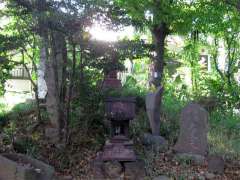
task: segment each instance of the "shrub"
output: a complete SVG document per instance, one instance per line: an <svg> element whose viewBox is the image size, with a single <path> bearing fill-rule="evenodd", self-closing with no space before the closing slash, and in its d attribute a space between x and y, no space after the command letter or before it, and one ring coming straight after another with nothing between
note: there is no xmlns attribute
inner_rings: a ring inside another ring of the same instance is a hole
<svg viewBox="0 0 240 180"><path fill-rule="evenodd" d="M216 154L216 153L224 156L231 159L239 159L240 157L240 143L239 139L240 135L240 120L239 115L235 114L234 114L232 110L226 110L218 109L210 113L209 123L210 125L208 136L208 138L210 146L210 153Z"/></svg>
<svg viewBox="0 0 240 180"><path fill-rule="evenodd" d="M0 127L4 125L7 121L7 119L8 119L6 115L7 113L7 107L4 103L0 103Z"/></svg>
<svg viewBox="0 0 240 180"><path fill-rule="evenodd" d="M186 102L181 101L170 91L165 91L164 96L163 94L163 99L161 111L162 116L161 117L161 121L162 123L160 127L160 131L161 135L165 137L169 140L170 144L174 144L178 136L179 128L180 113L183 107L186 103Z"/></svg>

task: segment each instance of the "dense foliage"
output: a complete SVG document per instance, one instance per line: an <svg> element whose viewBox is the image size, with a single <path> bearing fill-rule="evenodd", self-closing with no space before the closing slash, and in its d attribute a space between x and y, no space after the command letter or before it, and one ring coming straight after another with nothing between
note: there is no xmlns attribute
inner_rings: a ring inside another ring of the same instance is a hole
<svg viewBox="0 0 240 180"><path fill-rule="evenodd" d="M143 133L150 131L145 105L145 99L146 93L154 91L159 86L164 86L164 91L161 102L161 133L172 145L176 142L179 131L179 115L181 110L187 103L194 101L205 107L208 111L210 128L209 132L210 152L220 154L232 159L240 157L239 147L240 77L239 65L240 51L240 5L240 1L236 0L185 0L100 0L64 0L60 1L48 0L4 0L0 15L0 20L8 23L0 27L0 94L4 94L4 84L10 77L10 71L17 65L23 66L27 71L35 93L36 104L19 104L9 112L5 111L7 105L0 103L0 122L1 130L5 135L3 144L6 149L0 148L0 152L13 151L29 154L38 157L44 156L62 172L68 168L77 169L75 161L70 156L84 149L90 149L94 152L100 149L109 133L109 128L104 115L104 99L108 96L136 96L137 114L136 120L131 125L131 135L138 146ZM135 29L133 37L126 37L115 42L98 41L91 36L89 29L96 24L111 30L120 30L130 26ZM104 91L102 87L103 79L111 72L117 70L124 86L121 91L117 90ZM58 132L58 142L63 148L49 146L41 136L46 127L55 127ZM45 81L48 91L45 99L38 99L39 89L38 82L42 77ZM93 154L88 155L75 158L84 160ZM32 72L28 71L29 65L34 68ZM21 121L26 117L27 121ZM43 108L41 102L45 103ZM128 62L128 67L124 66Z"/></svg>

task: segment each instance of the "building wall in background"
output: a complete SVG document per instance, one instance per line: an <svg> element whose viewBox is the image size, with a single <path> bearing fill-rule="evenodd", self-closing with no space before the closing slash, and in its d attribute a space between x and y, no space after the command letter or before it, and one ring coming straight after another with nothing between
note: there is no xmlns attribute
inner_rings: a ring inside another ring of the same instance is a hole
<svg viewBox="0 0 240 180"><path fill-rule="evenodd" d="M32 91L32 86L30 80L16 79L10 79L6 81L5 86L5 90L8 92L13 92L24 93L28 93L26 92L31 93Z"/></svg>

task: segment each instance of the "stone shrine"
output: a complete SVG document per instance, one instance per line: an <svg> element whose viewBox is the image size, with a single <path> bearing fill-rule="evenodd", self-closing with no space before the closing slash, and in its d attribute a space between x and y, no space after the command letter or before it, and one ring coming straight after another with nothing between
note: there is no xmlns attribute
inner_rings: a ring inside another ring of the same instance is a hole
<svg viewBox="0 0 240 180"><path fill-rule="evenodd" d="M133 141L129 137L129 122L135 118L135 98L131 97L108 97L105 101L105 110L106 118L110 121L111 127L110 139L106 141L102 152L99 152L92 165L93 175L93 179L110 179L114 178L119 179L126 178L130 180L135 179L141 180L145 178L144 162L139 160L136 155L133 148ZM121 86L121 81L117 79L117 71L112 71L105 79L103 83L103 89L111 88L120 90Z"/></svg>
<svg viewBox="0 0 240 180"><path fill-rule="evenodd" d="M111 121L111 138L110 140L106 142L103 153L102 157L104 161L110 160L125 161L135 161L136 157L132 147L133 146L133 142L129 140L129 121L133 119L135 116L135 99L133 98L108 98L105 102L105 107L106 115L107 119Z"/></svg>

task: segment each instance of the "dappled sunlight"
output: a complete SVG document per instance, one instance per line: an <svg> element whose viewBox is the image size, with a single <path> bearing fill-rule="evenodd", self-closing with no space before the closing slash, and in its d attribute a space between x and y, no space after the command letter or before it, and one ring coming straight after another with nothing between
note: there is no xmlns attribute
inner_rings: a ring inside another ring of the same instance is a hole
<svg viewBox="0 0 240 180"><path fill-rule="evenodd" d="M121 30L116 31L109 29L108 29L102 25L98 24L95 24L88 30L93 40L94 39L102 41L115 42L121 39L126 37L128 38L132 38L134 33L134 28L132 27L126 27Z"/></svg>
<svg viewBox="0 0 240 180"><path fill-rule="evenodd" d="M28 93L24 94L26 93L18 93L10 92L6 92L4 96L2 97L1 98L1 102L4 104L6 104L10 111L15 105L26 102L26 100L31 99L32 99L32 94Z"/></svg>

